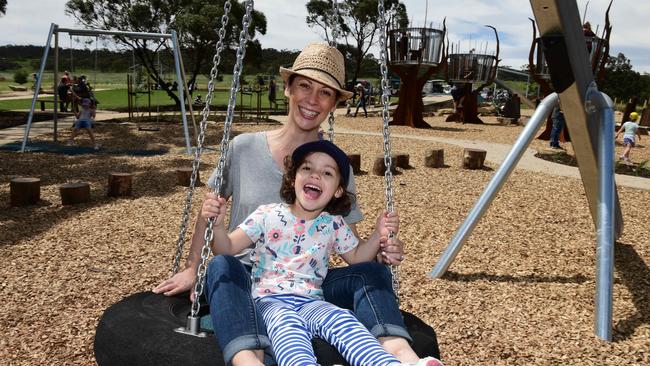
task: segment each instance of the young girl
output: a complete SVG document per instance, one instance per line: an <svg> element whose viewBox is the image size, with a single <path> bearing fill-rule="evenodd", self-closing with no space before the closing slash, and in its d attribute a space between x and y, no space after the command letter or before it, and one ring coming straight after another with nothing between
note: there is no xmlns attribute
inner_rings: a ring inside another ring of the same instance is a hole
<svg viewBox="0 0 650 366"><path fill-rule="evenodd" d="M349 310L342 309L322 300L321 284L327 273L329 256L334 250L349 264L374 260L381 244L390 233L398 231L398 215L383 212L378 218L372 236L362 245L358 245L358 240L341 216L350 210L353 197L345 191L349 178L350 167L346 154L329 141L319 140L300 145L285 163L286 168L280 193L286 203L261 205L231 233L227 233L224 224L226 210L225 199L205 200L201 216L206 219L215 216L213 250L219 254L237 254L254 243L256 248L251 252L253 296L266 325L278 365L318 365L311 344L312 337L322 338L334 346L351 365L405 365L384 350L378 342ZM409 365L437 366L442 364L436 359L429 357Z"/></svg>
<svg viewBox="0 0 650 366"><path fill-rule="evenodd" d="M625 132L623 137L624 141L625 149L623 153L619 158L627 163L631 163L630 157L630 153L636 142L635 138L637 135L640 141L641 137L639 130L639 126L636 122L638 119L638 113L632 112L629 117L630 121L623 123L618 131L615 136L615 141L621 132Z"/></svg>
<svg viewBox="0 0 650 366"><path fill-rule="evenodd" d="M78 134L81 129L86 129L88 133L95 150L99 150L99 146L100 145L96 144L92 130L92 123L95 116L95 109L91 107L91 100L87 98L83 98L81 102L82 107L80 111L76 115L77 119L74 124L72 133L68 141L68 145L73 145L73 140Z"/></svg>

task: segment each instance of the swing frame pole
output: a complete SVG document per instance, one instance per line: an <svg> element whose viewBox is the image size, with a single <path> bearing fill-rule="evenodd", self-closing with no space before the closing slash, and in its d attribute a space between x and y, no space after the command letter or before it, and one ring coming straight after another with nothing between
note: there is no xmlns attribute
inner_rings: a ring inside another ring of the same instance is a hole
<svg viewBox="0 0 650 366"><path fill-rule="evenodd" d="M501 165L480 196L477 202L468 214L467 217L457 231L430 274L433 278L441 278L445 273L485 212L504 184L534 138L540 127L544 124L554 108L559 104L559 99L557 93L553 93L543 99L533 114Z"/></svg>

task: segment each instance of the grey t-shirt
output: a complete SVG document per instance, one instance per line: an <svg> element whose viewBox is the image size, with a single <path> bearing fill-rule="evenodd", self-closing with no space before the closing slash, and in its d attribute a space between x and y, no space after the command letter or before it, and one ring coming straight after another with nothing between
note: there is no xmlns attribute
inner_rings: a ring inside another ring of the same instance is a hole
<svg viewBox="0 0 650 366"><path fill-rule="evenodd" d="M230 142L223 179L222 196L231 198L231 210L228 231L232 231L260 206L266 204L283 202L279 194L283 173L283 169L276 164L272 157L265 132L239 134ZM347 224L354 224L364 219L355 201L350 213L344 217ZM236 255L241 261L250 265L249 253L252 247ZM347 192L356 193L354 175L350 171L350 179L347 188ZM216 188L216 169L208 181L209 187Z"/></svg>

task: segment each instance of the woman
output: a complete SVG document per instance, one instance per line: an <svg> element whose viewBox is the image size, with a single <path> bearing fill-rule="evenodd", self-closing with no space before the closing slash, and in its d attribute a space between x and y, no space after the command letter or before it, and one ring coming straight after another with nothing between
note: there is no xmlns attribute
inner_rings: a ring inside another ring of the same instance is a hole
<svg viewBox="0 0 650 366"><path fill-rule="evenodd" d="M336 107L337 101L349 99L352 93L344 90L345 73L343 56L339 51L324 44L309 44L297 57L291 69L279 68L285 83L284 93L290 103L287 122L279 129L265 132L241 134L234 138L230 145L222 195L233 200L228 230L232 230L260 205L280 201L279 190L283 173L284 158L292 154L295 148L307 142L317 140L320 125ZM207 272L206 287L215 332L227 365L263 365L264 351L270 344L263 323L259 318L251 294L249 253L245 251L236 257L219 255L212 259ZM410 337L404 325L391 285L390 273L382 264L371 262L330 270L322 284L325 300L339 306L353 310L358 319L366 326L388 352L393 353L401 362L414 362L419 359L409 346ZM186 269L156 287L153 292L173 295L189 290L194 284L206 227L204 220L197 220ZM403 258L402 246L398 239L393 238L383 245L377 259L389 264L399 264ZM355 204L345 219L357 237L356 223L364 219ZM346 190L355 193L353 174ZM214 187L214 173L209 184Z"/></svg>

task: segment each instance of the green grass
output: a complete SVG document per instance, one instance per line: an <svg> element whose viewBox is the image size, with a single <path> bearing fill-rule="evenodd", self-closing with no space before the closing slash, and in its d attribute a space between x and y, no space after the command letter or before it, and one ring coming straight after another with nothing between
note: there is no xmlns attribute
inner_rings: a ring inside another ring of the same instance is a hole
<svg viewBox="0 0 650 366"><path fill-rule="evenodd" d="M101 90L94 93L99 102L99 109L116 110L126 110L128 103L127 89L112 89L110 90ZM0 110L19 110L30 109L32 98L31 98L20 99L4 100L0 101ZM174 102L164 91L152 91L150 104L153 111L157 110L158 106L162 107L173 106ZM229 97L229 90L225 88L220 88L214 91L212 105L217 107L226 108ZM141 110L147 110L149 103L149 99L147 94L139 94L136 103L136 109ZM257 108L256 94L243 96L243 104L245 108ZM262 92L261 99L261 108L269 108L268 96L267 92ZM194 95L201 94L203 101L207 93L207 90L197 90ZM242 104L241 94L237 93L237 107ZM52 104L46 104L46 110L52 110ZM53 100L53 96L50 96L39 99L49 100ZM40 103L37 102L36 109L40 109Z"/></svg>

